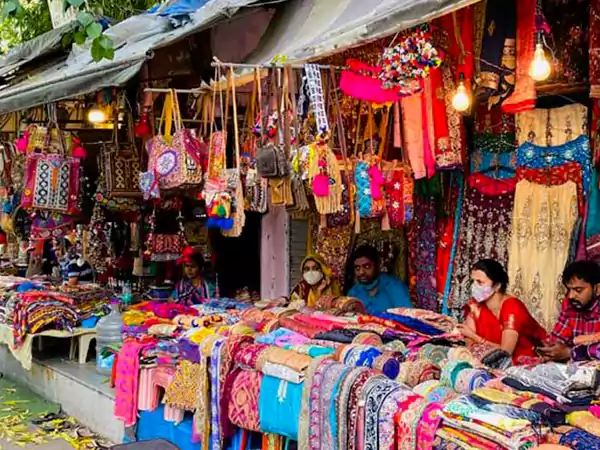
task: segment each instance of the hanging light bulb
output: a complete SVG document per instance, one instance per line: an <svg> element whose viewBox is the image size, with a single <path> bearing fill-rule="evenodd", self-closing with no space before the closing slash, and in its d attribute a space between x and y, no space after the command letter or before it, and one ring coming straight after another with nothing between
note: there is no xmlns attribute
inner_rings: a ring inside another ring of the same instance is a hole
<svg viewBox="0 0 600 450"><path fill-rule="evenodd" d="M471 103L470 96L464 83L464 74L461 73L459 76L459 83L457 87L456 91L452 100L452 104L455 110L459 112L464 112L468 110Z"/></svg>
<svg viewBox="0 0 600 450"><path fill-rule="evenodd" d="M542 81L546 80L549 76L551 72L551 67L549 62L545 56L543 45L541 42L538 42L535 49L534 56L529 69L529 74L533 80L538 81Z"/></svg>
<svg viewBox="0 0 600 450"><path fill-rule="evenodd" d="M100 124L105 122L106 120L106 113L100 108L96 106L93 106L88 112L87 117L89 122L93 124Z"/></svg>

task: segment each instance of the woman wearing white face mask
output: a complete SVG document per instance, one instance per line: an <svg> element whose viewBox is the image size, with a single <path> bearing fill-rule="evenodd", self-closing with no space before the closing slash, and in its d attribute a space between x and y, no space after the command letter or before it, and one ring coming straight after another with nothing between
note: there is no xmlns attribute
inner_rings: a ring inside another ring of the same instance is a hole
<svg viewBox="0 0 600 450"><path fill-rule="evenodd" d="M332 271L325 263L321 257L317 255L309 255L302 261L302 279L294 288L290 296L292 303L303 302L306 306L312 307L321 296L341 296L338 282L334 279Z"/></svg>
<svg viewBox="0 0 600 450"><path fill-rule="evenodd" d="M535 347L541 344L548 334L531 315L524 304L518 299L506 293L509 279L507 274L501 264L494 260L484 259L476 263L471 269L472 291L472 298L465 306L464 311L465 323L460 328L465 338L478 342L487 342L497 345L503 350L512 355L515 364L535 356Z"/></svg>

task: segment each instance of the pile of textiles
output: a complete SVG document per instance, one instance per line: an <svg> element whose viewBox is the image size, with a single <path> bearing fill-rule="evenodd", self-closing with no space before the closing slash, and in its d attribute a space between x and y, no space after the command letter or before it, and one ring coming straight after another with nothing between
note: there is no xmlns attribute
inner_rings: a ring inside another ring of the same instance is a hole
<svg viewBox="0 0 600 450"><path fill-rule="evenodd" d="M546 363L530 366L521 366L508 368L503 379L503 383L517 390L537 393L551 399L559 404L567 406L583 406L590 405L599 391L600 378L598 375L597 368L593 365Z"/></svg>
<svg viewBox="0 0 600 450"><path fill-rule="evenodd" d="M49 329L53 329L71 331L75 328L80 320L74 300L58 293L45 291L30 291L14 294L16 303L13 311L12 321L14 342L16 347L20 346L23 342L27 333L34 334Z"/></svg>
<svg viewBox="0 0 600 450"><path fill-rule="evenodd" d="M349 313L364 313L364 307L360 300L352 297L343 296L341 297L331 297L323 296L318 299L315 306L315 309L323 311L327 311L333 314L338 315Z"/></svg>

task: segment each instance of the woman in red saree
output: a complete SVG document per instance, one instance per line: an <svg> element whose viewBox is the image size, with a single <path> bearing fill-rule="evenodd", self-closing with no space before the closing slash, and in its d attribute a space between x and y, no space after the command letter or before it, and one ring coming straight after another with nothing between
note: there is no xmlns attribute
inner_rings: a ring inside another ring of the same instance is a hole
<svg viewBox="0 0 600 450"><path fill-rule="evenodd" d="M464 310L465 322L461 329L465 337L481 343L485 341L497 345L503 350L512 355L513 363L525 362L536 356L535 349L547 337L547 333L536 320L532 317L524 303L518 299L507 294L508 276L501 264L491 259L485 259L476 263L471 269L472 289L472 298L465 306Z"/></svg>

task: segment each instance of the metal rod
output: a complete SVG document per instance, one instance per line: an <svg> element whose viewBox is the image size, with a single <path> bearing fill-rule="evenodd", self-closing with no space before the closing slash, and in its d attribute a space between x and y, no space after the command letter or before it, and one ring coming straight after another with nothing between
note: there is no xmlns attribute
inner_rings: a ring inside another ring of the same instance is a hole
<svg viewBox="0 0 600 450"><path fill-rule="evenodd" d="M281 68L290 67L294 69L302 69L308 64L289 64L289 65L277 63L257 64L235 63L225 63L217 60L211 63L211 67L223 67L246 68L252 68L250 69L262 68L266 69L273 68ZM318 64L314 64L318 69L325 70L333 68L335 70L343 70L346 68L344 67Z"/></svg>
<svg viewBox="0 0 600 450"><path fill-rule="evenodd" d="M177 89L155 88L145 88L144 91L147 92L164 93L168 93L172 91L174 91L177 93L198 94L202 92L203 88L187 89Z"/></svg>

